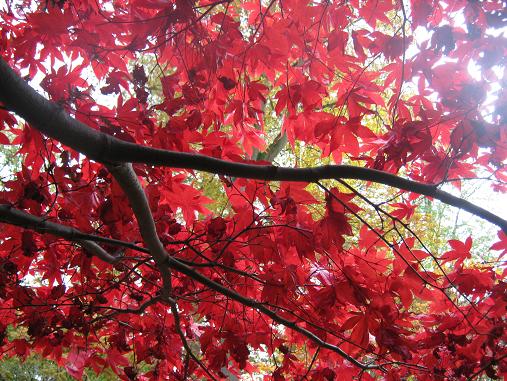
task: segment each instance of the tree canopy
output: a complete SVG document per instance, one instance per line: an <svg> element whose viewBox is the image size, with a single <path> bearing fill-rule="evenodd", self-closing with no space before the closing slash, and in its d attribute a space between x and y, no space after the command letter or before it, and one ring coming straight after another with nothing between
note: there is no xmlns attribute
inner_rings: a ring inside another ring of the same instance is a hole
<svg viewBox="0 0 507 381"><path fill-rule="evenodd" d="M116 373L122 380L236 379L248 375L277 380L465 380L507 377L507 285L506 281L507 223L499 210L489 210L456 195L474 179L482 179L499 201L507 188L507 5L506 1L360 0L336 1L265 0L6 0L0 7L0 144L17 156L1 170L0 209L0 343L3 356L39 354L64 366L73 377L82 379L85 368ZM427 202L458 208L478 218L471 228L494 231L486 247L475 246L474 235L450 230L442 245L431 242L420 217Z"/></svg>

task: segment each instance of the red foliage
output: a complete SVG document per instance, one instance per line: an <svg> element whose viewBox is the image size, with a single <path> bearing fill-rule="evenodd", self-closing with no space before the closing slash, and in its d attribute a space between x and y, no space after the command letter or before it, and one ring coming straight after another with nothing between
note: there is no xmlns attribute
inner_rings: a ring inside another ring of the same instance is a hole
<svg viewBox="0 0 507 381"><path fill-rule="evenodd" d="M485 375L491 378L507 378L507 307L506 232L500 231L492 249L498 261L471 265L472 237L450 239L448 252L432 253L416 236L418 228L410 224L418 209L417 194L406 192L381 204L342 181L311 192L305 183L245 179L249 175L223 176L213 186L228 198L222 214L212 214L199 172L139 163L134 165L166 254L191 270L171 265L153 253L124 188L104 165L40 133L38 123L23 123L10 111L9 94L0 96L0 145L18 144L23 167L0 190L1 211L0 248L0 353L25 357L32 351L63 364L72 376L80 379L86 366L99 372L109 366L122 380L184 380L192 374L207 379L258 372L256 353L275 358L266 378L326 380L371 379L463 380ZM41 1L7 0L0 8L0 56L64 112L97 131L134 144L203 155L257 167L271 154L273 129L293 148L312 147L339 165L344 161L435 186L448 181L459 187L460 179L489 176L496 191L506 191L507 169L506 2L502 1L383 1L199 0L78 0ZM42 221L62 224L96 237L46 233ZM11 218L13 208L39 218L39 225ZM26 328L26 338L7 340L7 326ZM95 241L106 254L101 256L89 242ZM212 166L207 172L223 174Z"/></svg>

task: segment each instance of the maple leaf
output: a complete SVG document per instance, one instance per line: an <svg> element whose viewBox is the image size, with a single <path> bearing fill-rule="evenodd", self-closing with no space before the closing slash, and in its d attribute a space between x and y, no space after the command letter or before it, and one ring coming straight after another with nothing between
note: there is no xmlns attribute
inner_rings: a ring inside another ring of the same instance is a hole
<svg viewBox="0 0 507 381"><path fill-rule="evenodd" d="M498 237L499 241L493 244L491 247L492 250L501 251L500 256L499 254L498 260L500 260L506 253L507 255L507 234L503 231L499 231L498 233Z"/></svg>
<svg viewBox="0 0 507 381"><path fill-rule="evenodd" d="M77 379L81 379L85 368L87 366L90 359L93 354L93 350L85 350L81 348L74 346L71 350L67 357L67 363L65 367L68 373Z"/></svg>
<svg viewBox="0 0 507 381"><path fill-rule="evenodd" d="M457 260L456 265L457 266L462 263L465 259L471 257L470 251L472 246L472 238L468 237L464 243L458 240L451 240L448 242L452 250L444 253L439 259L444 263L450 261Z"/></svg>
<svg viewBox="0 0 507 381"><path fill-rule="evenodd" d="M216 240L222 237L222 236L225 232L227 227L226 222L223 218L218 217L209 221L207 228L208 239L211 241Z"/></svg>
<svg viewBox="0 0 507 381"><path fill-rule="evenodd" d="M350 337L350 340L359 347L363 348L367 347L369 341L368 318L367 316L359 313L351 317L341 326L341 330L345 331L348 330L352 330Z"/></svg>
<svg viewBox="0 0 507 381"><path fill-rule="evenodd" d="M115 348L111 348L107 353L107 362L110 367L111 367L116 374L119 374L120 372L117 367L119 366L126 367L129 365L129 361Z"/></svg>
<svg viewBox="0 0 507 381"><path fill-rule="evenodd" d="M411 218L415 211L415 207L409 203L394 203L390 205L396 208L390 213L395 217L401 219L405 219L403 218L409 219Z"/></svg>

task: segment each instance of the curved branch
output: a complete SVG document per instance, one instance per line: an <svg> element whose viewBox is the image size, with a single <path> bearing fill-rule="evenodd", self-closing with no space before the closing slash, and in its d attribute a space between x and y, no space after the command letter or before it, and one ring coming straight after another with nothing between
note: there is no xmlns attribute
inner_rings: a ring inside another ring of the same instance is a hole
<svg viewBox="0 0 507 381"><path fill-rule="evenodd" d="M184 169L198 170L220 175L271 181L283 181L314 182L325 179L353 179L369 181L424 195L464 210L498 226L507 234L507 221L496 215L472 203L438 189L436 185L420 183L378 170L347 165L329 165L306 168L294 168L231 162L198 154L158 149L127 142L93 129L73 118L60 107L39 94L14 72L4 60L0 58L0 100L7 108L23 118L44 134L55 139L94 160L106 163L140 163Z"/></svg>
<svg viewBox="0 0 507 381"><path fill-rule="evenodd" d="M164 298L169 300L171 291L171 274L168 268L163 265L167 260L168 256L163 245L158 236L155 223L148 201L140 183L130 163L126 164L108 165L107 167L126 195L131 205L131 207L136 217L141 235L157 265L162 275L163 285L161 292Z"/></svg>

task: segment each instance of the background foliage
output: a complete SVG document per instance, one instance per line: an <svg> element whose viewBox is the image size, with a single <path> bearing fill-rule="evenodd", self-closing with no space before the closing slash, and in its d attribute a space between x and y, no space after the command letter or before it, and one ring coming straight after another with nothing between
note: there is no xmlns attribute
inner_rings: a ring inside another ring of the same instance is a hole
<svg viewBox="0 0 507 381"><path fill-rule="evenodd" d="M500 205L484 209L473 203L477 186L488 197L501 199L506 189L507 119L506 64L506 1L354 0L345 1L255 0L114 0L46 1L8 0L0 5L0 142L3 146L0 197L0 342L3 356L29 360L19 369L17 359L6 360L0 368L10 376L64 377L57 365L74 378L113 377L128 380L247 378L333 380L430 380L499 379L507 375L506 326L507 290L506 276L507 226Z"/></svg>

